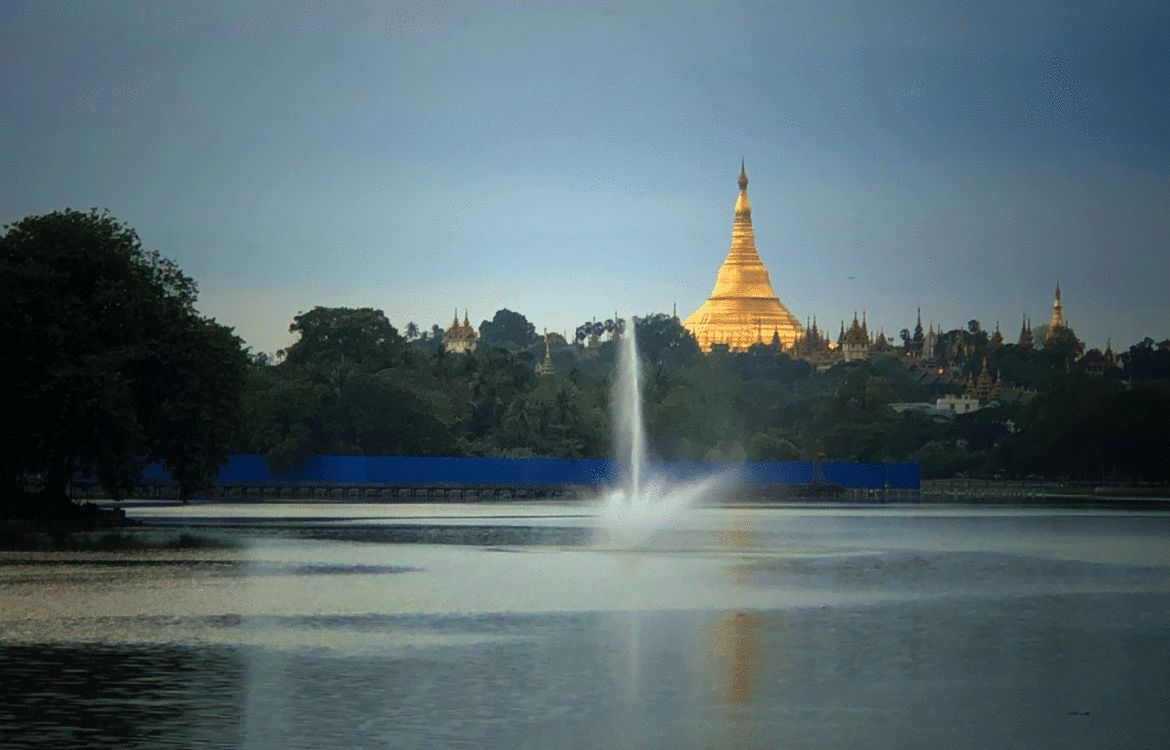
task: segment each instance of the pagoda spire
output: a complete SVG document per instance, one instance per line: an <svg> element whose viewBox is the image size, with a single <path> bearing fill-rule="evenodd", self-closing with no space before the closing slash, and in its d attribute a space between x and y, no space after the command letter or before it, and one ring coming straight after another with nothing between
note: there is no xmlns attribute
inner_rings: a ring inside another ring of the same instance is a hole
<svg viewBox="0 0 1170 750"><path fill-rule="evenodd" d="M711 296L775 297L769 279L756 250L751 219L751 208L747 195L748 180L742 165L738 183L740 189L736 204L731 246L717 278L715 287Z"/></svg>
<svg viewBox="0 0 1170 750"><path fill-rule="evenodd" d="M751 225L751 209L747 194L748 179L744 167L741 162L741 172L738 179L739 192L735 208L736 222L733 231L733 247L734 249L735 230L746 229L747 238L751 245L751 251L755 253L754 242L754 236ZM741 214L747 227L741 227Z"/></svg>
<svg viewBox="0 0 1170 750"><path fill-rule="evenodd" d="M555 368L551 359L551 355L549 339L547 328L545 327L543 336L546 350L544 360L536 366L537 375L543 376L555 374Z"/></svg>
<svg viewBox="0 0 1170 750"><path fill-rule="evenodd" d="M1026 314L1022 314L1022 323L1021 332L1018 341L1018 345L1023 346L1033 346L1033 338L1029 321Z"/></svg>
<svg viewBox="0 0 1170 750"><path fill-rule="evenodd" d="M1055 295L1053 305L1053 311L1048 334L1048 338L1052 337L1054 331L1065 326L1062 309L1061 292L1058 282L1055 291Z"/></svg>
<svg viewBox="0 0 1170 750"><path fill-rule="evenodd" d="M988 343L990 347L998 347L1004 343L1004 338L1000 328L1000 321L997 319L994 333L990 336Z"/></svg>

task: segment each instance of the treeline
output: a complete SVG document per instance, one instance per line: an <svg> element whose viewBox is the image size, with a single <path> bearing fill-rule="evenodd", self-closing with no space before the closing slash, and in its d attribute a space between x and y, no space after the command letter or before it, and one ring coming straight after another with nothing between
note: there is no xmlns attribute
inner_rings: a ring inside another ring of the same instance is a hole
<svg viewBox="0 0 1170 750"><path fill-rule="evenodd" d="M263 355L250 355L232 330L197 311L197 285L172 262L141 246L135 231L105 213L62 210L5 225L0 245L0 376L17 396L0 435L0 505L8 515L64 512L73 478L96 479L112 498L131 492L146 465L158 461L171 471L185 497L202 490L230 453L260 453L277 473L313 454L606 457L610 450L610 385L615 369L615 342L583 347L549 336L553 375L536 374L547 348L523 315L503 309L479 326L478 349L465 355L444 351L438 325L425 336L411 323L404 338L377 309L317 308L297 316L289 329L300 337L275 363ZM1121 354L1119 367L1111 357L1081 355L1082 345L1068 328L1043 336L1044 346L1008 345L975 322L932 339L918 328L865 361L813 364L760 344L745 353L703 353L674 317L658 314L635 323L645 382L644 406L651 451L660 458L682 460L777 460L916 461L930 478L957 474L1170 480L1170 351L1147 338ZM985 364L1009 388L992 406L951 419L893 406L957 393ZM826 340L818 339L808 356L831 357Z"/></svg>
<svg viewBox="0 0 1170 750"><path fill-rule="evenodd" d="M702 354L691 335L671 316L658 314L636 322L643 368L646 420L653 455L674 460L779 460L916 461L928 477L997 475L1162 480L1170 479L1170 354L1147 339L1121 355L1122 365L1101 375L1083 372L1067 341L1045 348L989 342L977 325L942 335L937 351L950 362L910 362L895 351L823 369L760 344L747 352ZM435 336L406 339L376 310L316 308L295 318L290 330L301 335L278 365L256 358L242 396L244 424L239 451L265 454L273 471L282 471L311 454L604 457L609 453L610 389L617 355L612 341L591 350L559 341L549 349L557 374L537 376L535 365L545 357L545 346L522 315L505 310L481 327L480 346L470 354L446 353ZM984 363L1013 389L991 407L947 419L912 408L896 411L890 404L927 401L961 392L964 373L975 375Z"/></svg>

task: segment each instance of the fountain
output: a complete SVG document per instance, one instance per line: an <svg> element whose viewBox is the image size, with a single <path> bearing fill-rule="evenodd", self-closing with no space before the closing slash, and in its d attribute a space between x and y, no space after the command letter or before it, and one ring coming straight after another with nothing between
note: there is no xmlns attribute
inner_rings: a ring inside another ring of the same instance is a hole
<svg viewBox="0 0 1170 750"><path fill-rule="evenodd" d="M641 387L641 369L636 346L635 324L630 324L619 341L618 373L612 397L614 432L614 451L620 463L618 486L601 500L600 515L612 545L635 546L645 542L656 532L672 525L679 519L681 512L703 497L709 496L728 479L725 475L715 475L696 482L672 484L665 477L648 470Z"/></svg>

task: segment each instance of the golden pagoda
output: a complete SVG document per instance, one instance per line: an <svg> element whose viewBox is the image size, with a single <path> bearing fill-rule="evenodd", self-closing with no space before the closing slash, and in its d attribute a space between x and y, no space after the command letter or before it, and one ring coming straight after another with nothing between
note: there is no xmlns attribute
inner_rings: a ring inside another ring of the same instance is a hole
<svg viewBox="0 0 1170 750"><path fill-rule="evenodd" d="M550 376L555 374L555 367L552 361L549 338L546 328L543 335L546 350L544 360L536 366L536 373L541 376Z"/></svg>
<svg viewBox="0 0 1170 750"><path fill-rule="evenodd" d="M710 351L713 345L724 346L733 351L747 349L757 343L767 343L777 336L782 349L790 348L802 333L802 327L796 319L779 301L770 284L767 270L757 254L751 222L751 210L746 191L748 182L743 164L738 181L740 189L736 204L731 247L719 271L711 296L683 322L684 327L692 333L703 351Z"/></svg>
<svg viewBox="0 0 1170 750"><path fill-rule="evenodd" d="M1058 283L1055 290L1055 298L1053 304L1053 312L1051 321L1046 336L1046 341L1053 339L1060 329L1066 327L1062 312L1061 291Z"/></svg>

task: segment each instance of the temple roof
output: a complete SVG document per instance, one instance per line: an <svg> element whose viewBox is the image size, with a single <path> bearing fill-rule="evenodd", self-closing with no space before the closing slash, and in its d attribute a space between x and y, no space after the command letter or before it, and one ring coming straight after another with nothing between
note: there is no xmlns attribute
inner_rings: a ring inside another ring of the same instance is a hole
<svg viewBox="0 0 1170 750"><path fill-rule="evenodd" d="M869 341L867 332L858 319L857 313L855 311L852 325L848 328L843 335L843 343L853 345L868 345Z"/></svg>
<svg viewBox="0 0 1170 750"><path fill-rule="evenodd" d="M470 323L468 314L466 310L463 322L460 324L457 308L451 325L444 334L443 338L444 342L449 342L457 340L466 340L471 341L477 339L478 335L475 329Z"/></svg>

